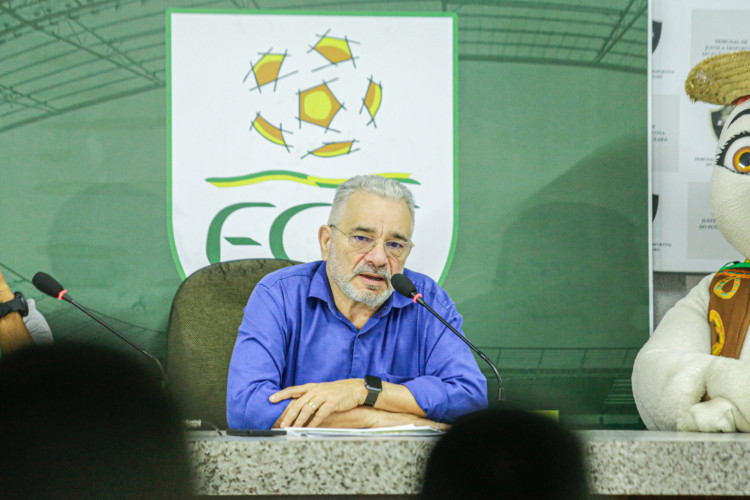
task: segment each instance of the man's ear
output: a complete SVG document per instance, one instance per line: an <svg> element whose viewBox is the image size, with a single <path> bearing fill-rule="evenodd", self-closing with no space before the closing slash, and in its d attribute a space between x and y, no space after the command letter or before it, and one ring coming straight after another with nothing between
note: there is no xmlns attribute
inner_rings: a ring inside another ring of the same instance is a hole
<svg viewBox="0 0 750 500"><path fill-rule="evenodd" d="M319 233L318 235L321 252L321 256L324 261L328 260L329 249L332 242L332 228L327 225L322 225L319 229Z"/></svg>

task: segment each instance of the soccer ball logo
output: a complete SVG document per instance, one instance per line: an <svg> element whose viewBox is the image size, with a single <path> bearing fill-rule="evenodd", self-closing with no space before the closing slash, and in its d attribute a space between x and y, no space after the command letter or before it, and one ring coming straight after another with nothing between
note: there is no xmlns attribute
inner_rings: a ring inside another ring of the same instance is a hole
<svg viewBox="0 0 750 500"><path fill-rule="evenodd" d="M322 128L326 132L341 132L332 126L334 120L341 111L348 111L344 103L338 99L331 86L338 81L337 77L297 92L298 111L296 118L301 129L303 122ZM244 82L252 75L256 85L250 89L261 93L264 87L272 85L275 92L279 80L297 73L297 69L282 76L282 67L289 56L287 52L275 53L269 51L262 54L245 76ZM355 69L357 57L353 54L352 45L358 43L345 38L337 38L326 33L320 36L316 44L309 49L308 54L314 52L328 62L312 71L317 71L350 63ZM292 151L288 137L292 131L284 130L281 123L277 126L273 125L258 112L251 125L264 139ZM369 118L366 124L376 126L375 117L380 107L382 99L382 85L376 82L370 77L361 101L360 114L366 109ZM353 138L345 140L325 142L314 148L303 153L301 159L311 154L324 159L352 153L357 140Z"/></svg>

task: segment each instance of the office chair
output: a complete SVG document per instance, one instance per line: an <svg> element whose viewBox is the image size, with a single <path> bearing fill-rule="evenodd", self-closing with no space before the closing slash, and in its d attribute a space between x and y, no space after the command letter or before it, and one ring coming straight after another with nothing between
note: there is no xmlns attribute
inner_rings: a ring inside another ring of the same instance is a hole
<svg viewBox="0 0 750 500"><path fill-rule="evenodd" d="M168 326L167 369L169 387L177 399L186 418L210 423L221 429L227 429L226 412L226 390L228 369L234 345L243 315L243 310L254 287L262 277L270 272L299 263L294 261L281 259L244 259L213 264L203 268L190 275L179 287L173 300Z"/></svg>

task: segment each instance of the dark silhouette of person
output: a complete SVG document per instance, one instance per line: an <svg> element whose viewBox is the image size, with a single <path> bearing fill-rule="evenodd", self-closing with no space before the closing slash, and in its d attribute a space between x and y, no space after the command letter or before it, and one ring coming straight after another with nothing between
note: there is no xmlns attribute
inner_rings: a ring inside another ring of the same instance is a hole
<svg viewBox="0 0 750 500"><path fill-rule="evenodd" d="M575 435L551 417L510 408L493 408L466 415L456 420L451 428L436 444L428 460L421 496L423 500L434 500L468 498L477 499L514 499L577 500L588 498L588 493L582 445Z"/></svg>
<svg viewBox="0 0 750 500"><path fill-rule="evenodd" d="M91 345L62 343L49 346L29 347L0 357L0 495L6 498L106 498L110 499L191 498L191 474L180 416L175 404L148 370L132 359L114 351Z"/></svg>

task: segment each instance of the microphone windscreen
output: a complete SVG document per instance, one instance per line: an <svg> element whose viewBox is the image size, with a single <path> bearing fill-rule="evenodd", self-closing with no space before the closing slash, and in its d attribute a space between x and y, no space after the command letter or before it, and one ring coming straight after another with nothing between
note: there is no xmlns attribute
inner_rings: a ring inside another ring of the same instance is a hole
<svg viewBox="0 0 750 500"><path fill-rule="evenodd" d="M402 274L398 273L393 275L391 279L391 283L394 289L399 293L411 299L417 292L417 288L410 279Z"/></svg>
<svg viewBox="0 0 750 500"><path fill-rule="evenodd" d="M58 298L58 296L63 289L62 285L51 276L43 272L37 272L32 279L33 285L40 291L53 297Z"/></svg>

